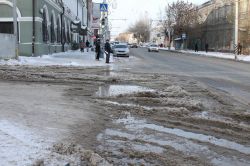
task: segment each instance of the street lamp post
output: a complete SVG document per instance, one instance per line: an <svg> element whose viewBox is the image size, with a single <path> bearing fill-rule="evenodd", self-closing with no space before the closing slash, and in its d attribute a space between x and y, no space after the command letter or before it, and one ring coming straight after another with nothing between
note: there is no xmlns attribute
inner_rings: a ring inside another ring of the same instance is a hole
<svg viewBox="0 0 250 166"><path fill-rule="evenodd" d="M15 58L18 59L18 44L17 29L17 19L16 4L16 0L13 0L13 23L14 31L15 43L14 41L15 45Z"/></svg>
<svg viewBox="0 0 250 166"><path fill-rule="evenodd" d="M238 26L239 12L239 0L235 0L235 49L236 47L235 52L235 60L237 60L237 50L240 49L236 46L238 46Z"/></svg>

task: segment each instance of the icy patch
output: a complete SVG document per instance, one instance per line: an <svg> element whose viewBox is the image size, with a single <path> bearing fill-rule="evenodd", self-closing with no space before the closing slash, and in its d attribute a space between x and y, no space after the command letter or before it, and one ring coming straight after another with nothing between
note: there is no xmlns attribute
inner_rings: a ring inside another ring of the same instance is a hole
<svg viewBox="0 0 250 166"><path fill-rule="evenodd" d="M203 143L208 143L222 147L226 149L232 149L248 155L250 148L234 142L223 139L219 139L212 136L208 136L206 135L193 133L178 129L166 128L165 127L147 123L147 121L143 119L137 119L131 116L127 112L127 117L118 119L113 123L120 124L124 124L126 129L107 129L102 133L98 135L97 139L99 142L103 142L103 144L99 146L106 151L108 150L113 153L119 154L123 153L118 149L124 149L148 152L147 146L154 149L154 153L158 154L163 155L165 150L170 150L165 148L165 146L169 146L188 155L193 156L198 156L203 159L205 158L213 164L220 166L236 166L234 165L248 166L250 163L249 161L242 158L230 155L226 156L226 150L224 154L219 154ZM135 148L131 148L132 145ZM139 144L137 143L142 142Z"/></svg>
<svg viewBox="0 0 250 166"><path fill-rule="evenodd" d="M195 140L212 144L218 146L223 147L229 149L235 150L249 155L250 153L250 147L245 146L232 141L227 140L223 139L215 138L217 137L207 135L190 132L185 131L180 129L172 128L167 128L162 126L154 125L156 124L141 123L144 121L139 120L139 121L132 117L128 117L130 118L121 119L117 120L117 123L123 123L127 126L126 127L130 129L141 130L145 129L145 128L154 130L156 131L174 135L185 138Z"/></svg>
<svg viewBox="0 0 250 166"><path fill-rule="evenodd" d="M141 92L153 92L154 90L144 87L132 85L108 85L110 86L105 86L99 87L99 91L95 94L99 97L105 97L116 96L125 94L129 94Z"/></svg>
<svg viewBox="0 0 250 166"><path fill-rule="evenodd" d="M50 145L46 143L44 139L40 138L33 133L26 130L13 124L8 121L4 120L1 120L0 123L0 160L2 165L27 165L32 164L33 161L41 156L41 154L46 154L49 152L44 149Z"/></svg>
<svg viewBox="0 0 250 166"><path fill-rule="evenodd" d="M114 129L106 129L103 133L98 135L98 141L106 140L103 147L99 145L99 149L107 150L108 149L113 153L117 155L121 155L119 149L126 149L133 150L141 152L152 152L158 154L163 154L165 150L164 146L169 146L188 155L194 156L198 155L203 158L206 158L214 164L220 166L234 166L236 165L247 166L250 164L243 159L231 158L225 157L220 155L215 152L211 151L208 147L204 145L200 145L184 138L176 137L162 133L157 133L150 135L145 134L140 129L139 131L135 130L129 130L130 133ZM117 141L117 136L124 140L125 137L128 141ZM140 144L134 143L140 140L146 143ZM112 137L116 138L116 140L113 140Z"/></svg>
<svg viewBox="0 0 250 166"><path fill-rule="evenodd" d="M51 138L40 137L39 133L35 133L31 131L27 128L18 124L12 123L6 120L0 120L0 165L4 165L6 166L13 165L22 166L31 165L44 165L48 166L63 165L68 165L66 164L75 165L89 165L85 163L88 162L92 163L92 165L107 166L111 166L108 162L99 156L99 155L89 151L89 156L83 148L77 145L71 144L64 144L62 143L51 146L56 142L54 141L52 142ZM83 157L88 159L88 161L82 161Z"/></svg>
<svg viewBox="0 0 250 166"><path fill-rule="evenodd" d="M138 107L142 108L146 110L152 110L153 108L145 106L137 105L139 104L125 103L120 103L112 101L105 101L106 103L118 106L133 107Z"/></svg>

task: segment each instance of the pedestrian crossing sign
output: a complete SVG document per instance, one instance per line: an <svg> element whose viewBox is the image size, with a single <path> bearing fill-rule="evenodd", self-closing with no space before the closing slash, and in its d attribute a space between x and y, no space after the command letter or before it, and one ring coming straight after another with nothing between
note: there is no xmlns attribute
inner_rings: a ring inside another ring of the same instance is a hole
<svg viewBox="0 0 250 166"><path fill-rule="evenodd" d="M108 12L108 4L106 4L102 3L101 5L100 3L100 11L103 12Z"/></svg>

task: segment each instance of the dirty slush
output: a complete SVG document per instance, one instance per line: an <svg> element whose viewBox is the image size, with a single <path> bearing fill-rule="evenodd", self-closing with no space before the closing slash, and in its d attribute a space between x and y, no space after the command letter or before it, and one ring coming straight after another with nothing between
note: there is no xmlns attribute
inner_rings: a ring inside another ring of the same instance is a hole
<svg viewBox="0 0 250 166"><path fill-rule="evenodd" d="M111 71L107 68L49 67L7 66L0 66L0 73L1 110L0 127L1 153L0 157L1 165L97 165L102 166L111 165L218 165L233 166L237 165L244 166L250 165L250 114L249 105L245 105L236 101L227 94L210 88L188 77L181 77L173 75L138 73L130 71Z"/></svg>

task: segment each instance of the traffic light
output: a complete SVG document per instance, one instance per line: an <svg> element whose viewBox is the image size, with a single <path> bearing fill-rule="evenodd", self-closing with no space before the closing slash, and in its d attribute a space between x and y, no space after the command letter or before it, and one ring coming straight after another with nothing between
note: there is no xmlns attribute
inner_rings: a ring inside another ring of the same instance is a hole
<svg viewBox="0 0 250 166"><path fill-rule="evenodd" d="M101 21L102 26L105 26L105 20L104 17Z"/></svg>

